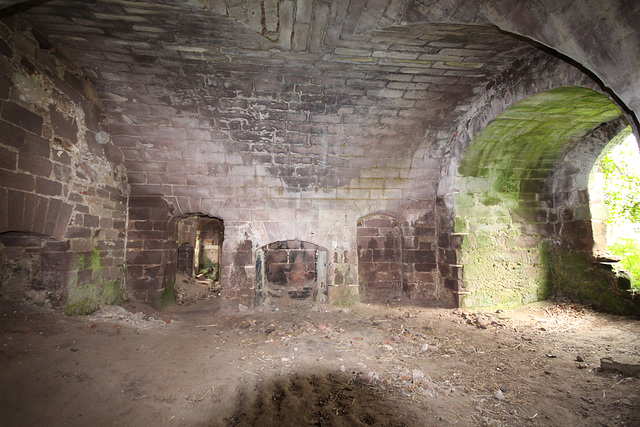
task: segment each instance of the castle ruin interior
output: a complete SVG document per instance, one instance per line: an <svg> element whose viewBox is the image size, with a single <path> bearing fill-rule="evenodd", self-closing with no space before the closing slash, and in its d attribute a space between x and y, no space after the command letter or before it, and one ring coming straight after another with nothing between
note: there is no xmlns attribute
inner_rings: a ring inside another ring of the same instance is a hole
<svg viewBox="0 0 640 427"><path fill-rule="evenodd" d="M443 309L494 310L559 298L621 315L639 314L638 302L617 280L606 258L606 214L601 193L590 185L595 163L618 137L640 131L640 2L619 0L556 1L480 0L12 0L0 2L0 295L5 302L25 301L79 318L109 304L136 303L162 310L173 302L178 274L214 274L219 286L216 309L231 315L299 306L352 310L364 305ZM225 423L232 426L238 419L227 416Z"/></svg>

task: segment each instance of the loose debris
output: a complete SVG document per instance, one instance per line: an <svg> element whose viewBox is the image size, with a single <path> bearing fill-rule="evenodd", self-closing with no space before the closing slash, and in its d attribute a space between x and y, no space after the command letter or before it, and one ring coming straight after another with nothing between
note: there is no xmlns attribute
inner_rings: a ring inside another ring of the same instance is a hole
<svg viewBox="0 0 640 427"><path fill-rule="evenodd" d="M172 408L157 419L176 419L190 425L273 425L273 419L280 425L584 425L584 419L595 425L640 425L638 416L639 378L607 369L607 362L620 363L620 356L639 356L640 324L592 312L584 306L541 304L516 311L483 311L379 307L363 305L354 307L317 306L248 308L240 313L213 313L200 306L171 308L175 322L154 310L132 305L121 307L106 306L85 320L89 322L80 338L61 333L56 362L64 364L64 357L73 356L61 372L76 372L88 382L105 383L104 374L93 366L114 366L105 371L127 402L144 399L146 404L160 411ZM0 354L7 361L24 361L31 349L13 348L16 340L40 339L41 331L30 322L4 326L7 338ZM119 360L122 353L139 365L95 363L86 358L104 354L104 360ZM150 330L131 339L127 332L127 325ZM200 419L198 414L215 414L211 420ZM143 373L150 361L154 363L152 372ZM100 342L109 342L110 348L96 348ZM78 320L64 318L64 323Z"/></svg>
<svg viewBox="0 0 640 427"><path fill-rule="evenodd" d="M220 283L207 278L203 275L198 275L195 279L183 273L179 273L177 277L175 288L175 295L176 303L180 305L190 305L200 301L206 300L218 297L220 293Z"/></svg>
<svg viewBox="0 0 640 427"><path fill-rule="evenodd" d="M492 315L485 313L473 313L457 310L453 313L466 320L466 324L474 325L480 329L486 329L491 326L498 327L504 327L504 324Z"/></svg>
<svg viewBox="0 0 640 427"><path fill-rule="evenodd" d="M104 322L113 322L141 329L151 328L166 325L171 322L171 318L153 314L149 315L142 312L132 312L120 306L108 305L101 305L99 309L87 318L91 322L103 321ZM113 325L113 335L119 335L121 330L120 325ZM98 327L95 323L89 327L95 331Z"/></svg>

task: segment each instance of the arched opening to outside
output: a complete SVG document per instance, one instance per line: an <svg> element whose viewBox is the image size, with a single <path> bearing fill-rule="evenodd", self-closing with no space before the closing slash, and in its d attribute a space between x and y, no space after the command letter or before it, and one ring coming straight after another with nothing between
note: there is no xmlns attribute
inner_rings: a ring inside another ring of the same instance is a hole
<svg viewBox="0 0 640 427"><path fill-rule="evenodd" d="M592 217L602 223L598 244L593 247L601 263L610 265L617 275L617 283L620 288L635 294L640 288L640 154L635 136L630 132L632 128L628 127L614 137L601 153L590 174L589 189Z"/></svg>
<svg viewBox="0 0 640 427"><path fill-rule="evenodd" d="M624 127L620 111L606 96L585 88L565 87L534 95L515 105L496 118L477 135L464 154L458 170L456 212L453 235L463 237L455 260L463 270L462 306L474 307L516 306L548 298L552 295L565 297L613 311L624 311L627 306L616 289L612 289L609 275L594 262L594 223L590 211L588 185L588 175L598 155L606 144Z"/></svg>
<svg viewBox="0 0 640 427"><path fill-rule="evenodd" d="M221 219L205 216L195 215L181 219L177 225L177 241L178 249L176 286L175 284L176 301L183 304L219 296L220 290L220 272L222 248L224 237L224 223Z"/></svg>

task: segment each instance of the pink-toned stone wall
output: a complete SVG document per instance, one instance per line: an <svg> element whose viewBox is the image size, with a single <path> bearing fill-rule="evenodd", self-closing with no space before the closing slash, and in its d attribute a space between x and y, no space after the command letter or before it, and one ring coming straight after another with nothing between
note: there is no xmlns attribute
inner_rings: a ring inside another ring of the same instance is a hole
<svg viewBox="0 0 640 427"><path fill-rule="evenodd" d="M0 24L0 232L19 232L60 242L57 262L47 263L49 269L65 276L62 284L56 284L56 303L67 307L70 312L95 310L100 298L92 296L101 294L106 283L118 290L122 284L126 235L127 189L122 152L107 139L98 144L95 134L102 129L101 116L103 107L95 88L79 68L53 49L49 40L40 33L34 31L20 19L5 19Z"/></svg>

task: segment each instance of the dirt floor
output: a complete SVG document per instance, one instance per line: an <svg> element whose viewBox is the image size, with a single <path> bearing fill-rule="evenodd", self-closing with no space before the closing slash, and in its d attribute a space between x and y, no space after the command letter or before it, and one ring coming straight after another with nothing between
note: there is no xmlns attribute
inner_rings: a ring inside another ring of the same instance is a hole
<svg viewBox="0 0 640 427"><path fill-rule="evenodd" d="M118 426L359 426L502 425L525 426L640 426L640 378L600 368L601 358L624 356L640 359L640 320L599 314L575 305L539 303L511 311L486 313L430 308L385 307L366 305L347 307L304 305L283 309L262 308L232 315L220 313L217 298L189 305L178 305L160 314L143 305L109 306L91 316L68 317L58 312L31 305L0 302L0 426Z"/></svg>

